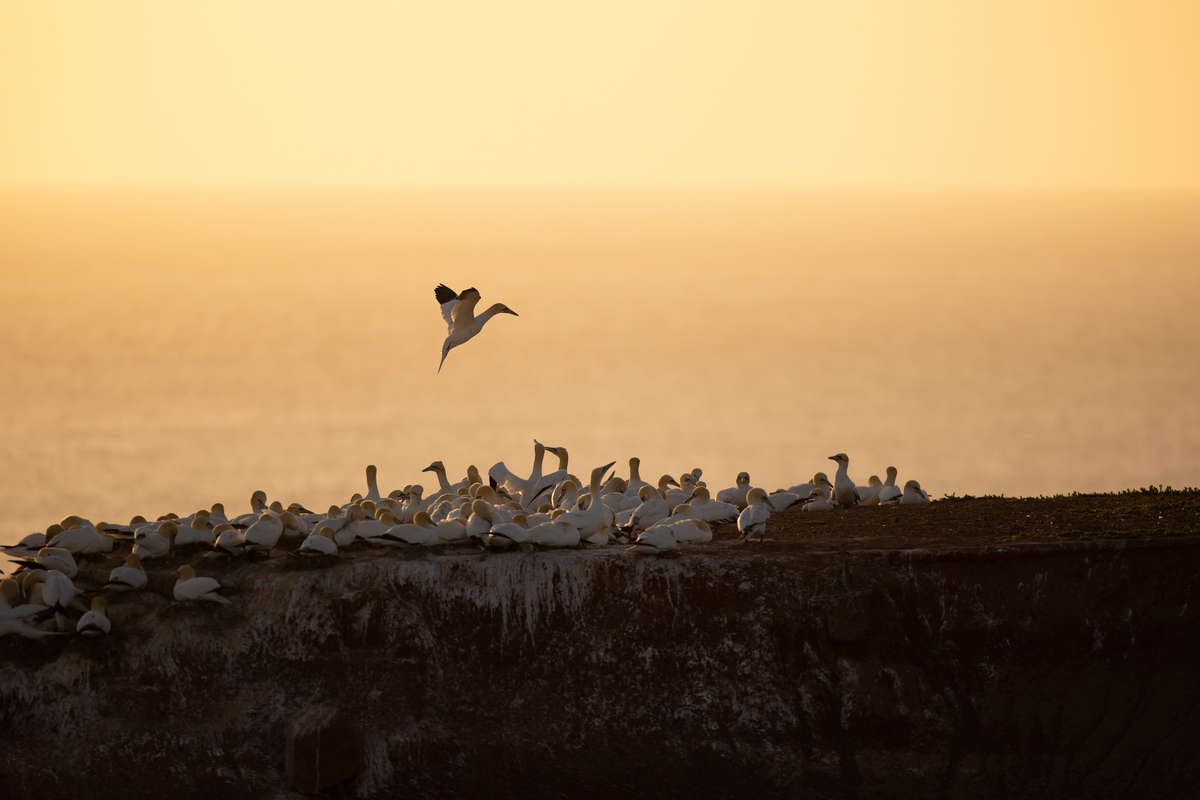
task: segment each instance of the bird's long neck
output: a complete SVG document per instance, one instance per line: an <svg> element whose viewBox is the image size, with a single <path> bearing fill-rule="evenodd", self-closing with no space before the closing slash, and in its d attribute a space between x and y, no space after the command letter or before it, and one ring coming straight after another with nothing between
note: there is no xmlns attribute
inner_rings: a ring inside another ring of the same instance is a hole
<svg viewBox="0 0 1200 800"><path fill-rule="evenodd" d="M630 483L640 480L640 474L639 470L640 466L639 462L635 460L631 460L629 464L630 470Z"/></svg>
<svg viewBox="0 0 1200 800"><path fill-rule="evenodd" d="M475 317L475 322L480 328L497 313L499 312L502 307L500 304L495 304L484 311Z"/></svg>
<svg viewBox="0 0 1200 800"><path fill-rule="evenodd" d="M541 447L536 447L532 472L529 480L536 482L542 475L544 455L544 449ZM529 488L532 489L531 485Z"/></svg>
<svg viewBox="0 0 1200 800"><path fill-rule="evenodd" d="M451 491L451 486L447 479L446 472L444 467L434 469L439 481L440 491L447 492Z"/></svg>

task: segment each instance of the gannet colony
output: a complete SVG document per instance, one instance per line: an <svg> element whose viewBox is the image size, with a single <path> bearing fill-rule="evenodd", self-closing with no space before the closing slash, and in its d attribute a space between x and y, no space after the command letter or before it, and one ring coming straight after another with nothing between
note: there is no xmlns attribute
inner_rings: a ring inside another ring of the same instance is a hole
<svg viewBox="0 0 1200 800"><path fill-rule="evenodd" d="M858 486L848 475L849 458L841 453L829 458L838 464L833 482L821 471L808 482L772 492L751 486L749 473L738 473L735 486L719 491L713 500L698 467L678 479L663 474L654 486L641 479L639 458L630 458L628 480L608 474L616 462L593 468L587 487L568 471L569 453L565 447L546 447L535 440L533 470L522 479L500 462L490 468L486 485L473 464L462 481L451 484L440 460L422 471L435 473L439 487L426 497L423 485L409 485L383 496L378 488L376 466L366 467L367 493L317 514L297 503L269 502L264 491L253 492L250 512L229 519L221 502L184 517L169 513L153 522L136 515L127 526L96 522L74 515L1 549L16 561L18 573L0 583L0 634L38 638L71 633L98 637L111 631L103 594L92 596L76 586L77 556L112 553L119 544L133 543L125 564L112 570L104 591L143 591L149 583L142 562L184 547L209 550L209 556L232 558L283 552L301 557L333 558L349 547L402 547L469 546L487 550L623 546L633 554L661 554L684 544L712 541L712 526L736 522L744 542L765 538L769 516L797 505L804 511L821 511L865 505L898 505L930 502L927 494L914 479L897 488L895 467L888 467L886 482L873 475L865 486ZM448 328L438 372L450 350L474 338L495 313L517 314L503 304L494 304L476 318L473 312L481 296L474 287L457 294L442 283L434 293ZM180 566L173 592L176 601L199 600L227 604L216 578L197 576L192 565ZM546 451L558 456L558 470L544 475L543 462Z"/></svg>
<svg viewBox="0 0 1200 800"><path fill-rule="evenodd" d="M829 457L838 464L833 481L820 471L808 482L772 492L751 486L749 473L739 473L734 486L719 491L714 501L698 467L678 478L663 474L654 486L640 478L640 459L630 458L628 480L609 473L615 462L593 468L587 487L569 471L569 453L565 447L548 447L535 440L533 468L527 478L516 475L501 462L489 469L487 484L473 465L459 482L450 484L444 464L437 460L422 471L435 473L439 486L427 495L422 485L409 485L383 495L378 487L376 466L366 467L366 493L318 514L297 503L268 502L265 492L255 490L250 499L251 512L230 517L221 502L183 517L172 513L151 521L137 515L127 525L93 522L74 514L3 549L18 565L16 574L0 582L0 634L40 638L73 633L94 637L111 631L104 593L146 590L148 582L144 562L187 548L207 558L244 558L278 555L333 559L348 548L463 546L486 550L620 546L633 554L662 554L686 544L712 541L712 525L736 523L744 542L764 539L771 515L795 506L804 511L827 511L865 505L901 505L930 502L927 494L914 479L897 488L895 467L888 467L886 482L873 475L865 486L856 485L848 474L849 459L844 453ZM131 547L124 564L113 569L102 593L87 593L72 583L78 571L76 557L112 553L118 547ZM184 564L175 574L174 600L228 603L216 578L197 576L193 566ZM543 462L546 451L558 457L558 470L543 474Z"/></svg>

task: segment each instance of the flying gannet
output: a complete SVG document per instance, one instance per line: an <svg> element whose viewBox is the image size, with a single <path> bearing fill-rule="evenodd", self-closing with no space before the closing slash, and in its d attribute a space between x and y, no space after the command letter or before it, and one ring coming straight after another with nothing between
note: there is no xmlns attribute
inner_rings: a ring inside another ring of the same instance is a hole
<svg viewBox="0 0 1200 800"><path fill-rule="evenodd" d="M474 310L481 297L477 289L470 288L458 294L441 283L435 288L435 296L441 308L441 313L448 326L448 335L443 344L441 361L438 369L439 373L450 350L467 342L479 333L488 320L498 313L505 313L520 316L503 304L494 304L477 317Z"/></svg>

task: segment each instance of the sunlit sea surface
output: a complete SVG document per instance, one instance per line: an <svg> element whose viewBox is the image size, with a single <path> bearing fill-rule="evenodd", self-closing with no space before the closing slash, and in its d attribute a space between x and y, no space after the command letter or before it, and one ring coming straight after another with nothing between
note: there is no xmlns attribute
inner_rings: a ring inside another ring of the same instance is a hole
<svg viewBox="0 0 1200 800"><path fill-rule="evenodd" d="M6 543L74 512L94 521L190 512L218 501L243 513L254 489L319 510L364 489L363 467L376 463L384 491L435 478L419 470L440 458L455 476L503 460L519 474L531 467L533 440L568 447L575 472L638 455L647 479L701 467L711 488L727 487L741 469L767 489L789 486L835 466L827 457L844 450L859 484L893 464L937 498L949 493L1030 495L1200 482L1200 200L1185 196L851 195L736 192L732 193L309 191L9 191L0 197L0 536ZM445 328L432 294L439 281L508 305L521 316L499 316L436 371Z"/></svg>

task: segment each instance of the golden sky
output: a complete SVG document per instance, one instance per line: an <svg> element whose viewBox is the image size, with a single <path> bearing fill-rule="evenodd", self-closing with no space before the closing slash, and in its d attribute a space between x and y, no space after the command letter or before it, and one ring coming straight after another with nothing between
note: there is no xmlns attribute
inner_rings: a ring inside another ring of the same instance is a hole
<svg viewBox="0 0 1200 800"><path fill-rule="evenodd" d="M507 185L774 185L810 187L932 188L949 187L1200 189L1200 3L1195 0L862 0L767 2L520 0L355 1L58 2L6 0L0 6L0 183Z"/></svg>

